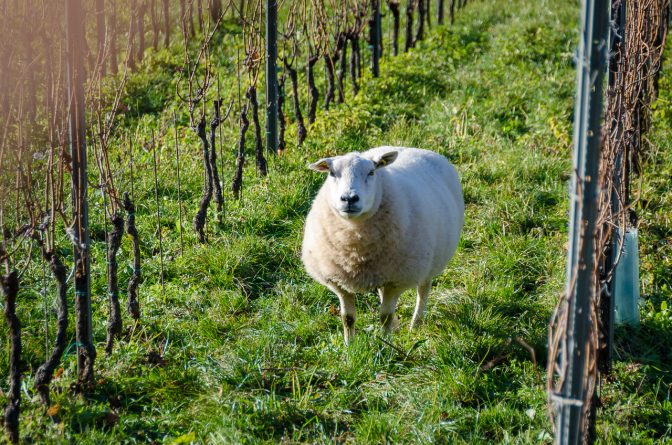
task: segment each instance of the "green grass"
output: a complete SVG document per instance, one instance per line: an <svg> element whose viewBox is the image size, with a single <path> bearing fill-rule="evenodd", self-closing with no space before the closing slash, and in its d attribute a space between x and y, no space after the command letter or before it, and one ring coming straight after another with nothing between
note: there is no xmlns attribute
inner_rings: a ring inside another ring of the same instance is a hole
<svg viewBox="0 0 672 445"><path fill-rule="evenodd" d="M98 443L551 443L552 435L546 407L545 380L547 325L563 286L574 79L572 60L578 25L578 5L559 1L498 0L470 3L453 26L437 28L412 52L383 60L380 79L365 77L360 94L340 107L320 112L302 149L294 147L295 126L288 126L288 152L270 160L270 177L258 178L249 159L241 203L228 198L225 225L217 228L213 211L208 217L209 244L200 246L190 228L201 188L200 145L186 125L185 108L171 102L175 79L169 73L180 63L179 48L154 54L131 79L129 109L121 132L137 130L144 139L152 128L159 129L158 145L166 283L164 292L159 283L158 242L150 152L136 148L135 198L143 251L145 280L141 287L142 326L126 336L109 358L104 356L105 319L104 238L94 237L94 332L98 342L97 385L85 398L68 390L76 375L76 357L70 352L55 383L60 423L46 419L26 373L21 432L28 442ZM331 313L338 300L304 273L299 257L303 219L323 178L306 170L307 162L323 156L364 149L380 144L419 146L441 152L456 165L463 181L467 219L457 255L435 282L424 327L410 334L407 329L415 301L409 292L399 301L402 330L392 337L394 348L380 339L376 295L358 296L358 339L347 349L343 344L340 319ZM672 74L661 79L661 98L650 136L653 146L642 185L641 240L645 305L641 331L619 333L614 374L602 384L603 407L598 410L598 436L603 443L650 443L669 440L672 418L669 344L672 340L671 290L669 195L672 121L669 116ZM18 311L24 325L26 367L34 371L44 358L44 322L39 261L27 276ZM185 221L185 252L180 254L177 191L170 119L172 108L179 112ZM236 133L234 121L225 126L225 186L232 176ZM92 232L103 233L102 197L92 192ZM128 155L119 148L118 180L124 190L129 189ZM126 283L130 273L129 239L123 239L119 282ZM214 54L216 66L233 73L230 54ZM7 355L0 353L0 379L7 379ZM235 97L235 83L223 79L225 95ZM523 344L534 348L534 358Z"/></svg>

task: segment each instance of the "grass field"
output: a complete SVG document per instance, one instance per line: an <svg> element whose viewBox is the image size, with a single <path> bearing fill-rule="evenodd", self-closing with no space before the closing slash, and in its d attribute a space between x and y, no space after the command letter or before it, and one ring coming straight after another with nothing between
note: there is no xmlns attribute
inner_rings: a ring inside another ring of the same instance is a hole
<svg viewBox="0 0 672 445"><path fill-rule="evenodd" d="M434 27L428 38L410 53L383 60L380 79L365 77L360 93L344 105L319 114L303 147L294 147L294 127L289 125L287 152L270 160L269 178L257 178L250 154L241 203L228 198L225 225L217 228L210 213L208 245L199 245L190 227L201 189L200 147L179 105L172 103L173 86L167 70L180 50L155 53L130 80L128 131L140 123L141 138L153 127L159 131L160 187L165 264L165 290L160 286L151 151L136 149L135 195L144 256L144 282L141 287L142 325L128 334L109 357L104 357L106 306L102 197L92 193L94 254L94 329L99 351L95 389L87 397L75 396L68 389L77 375L74 350L65 358L52 409L56 423L46 418L28 376L23 396L22 433L27 442L86 443L551 443L552 433L546 405L545 382L547 326L556 302L563 289L574 82L573 53L577 39L578 9L576 2L520 0L471 1L453 26ZM388 341L380 336L377 296L373 293L357 298L358 338L349 348L344 347L336 297L305 275L299 257L304 217L323 178L305 168L310 160L384 144L422 147L443 153L456 165L462 180L466 204L466 222L458 253L435 283L424 327L410 334L407 329L416 299L409 292L401 297L399 311L402 329ZM667 63L649 139L652 145L641 184L642 329L617 332L615 372L602 382L597 431L599 443L672 443L671 365L672 323L672 256L669 183L672 178L672 73ZM40 270L37 265L19 302L27 365L34 370L44 358L44 320ZM184 254L180 253L177 191L170 119L173 108L180 110L183 197L187 211ZM230 182L234 164L235 126L225 128L225 186ZM129 239L122 244L120 279L124 284L130 275ZM0 380L6 381L8 358L0 353ZM230 54L214 54L221 66L230 66ZM118 179L125 188L130 184L126 167Z"/></svg>

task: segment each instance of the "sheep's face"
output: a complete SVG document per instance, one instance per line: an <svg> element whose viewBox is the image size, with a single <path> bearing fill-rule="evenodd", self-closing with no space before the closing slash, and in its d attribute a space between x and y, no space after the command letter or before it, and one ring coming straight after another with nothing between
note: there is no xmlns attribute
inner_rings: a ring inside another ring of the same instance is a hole
<svg viewBox="0 0 672 445"><path fill-rule="evenodd" d="M355 219L364 217L377 209L380 203L380 188L377 182L376 170L393 162L396 158L398 153L394 150L377 156L373 159L364 156L356 152L341 156L321 159L309 166L313 170L328 173L326 181L328 203L337 214L346 219Z"/></svg>

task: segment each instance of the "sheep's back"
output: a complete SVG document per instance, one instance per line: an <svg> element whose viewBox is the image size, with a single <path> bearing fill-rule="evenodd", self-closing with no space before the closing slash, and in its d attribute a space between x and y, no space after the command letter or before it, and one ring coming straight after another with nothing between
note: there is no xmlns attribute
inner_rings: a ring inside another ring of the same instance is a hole
<svg viewBox="0 0 672 445"><path fill-rule="evenodd" d="M417 282L425 281L441 273L456 250L463 224L464 206L461 188L456 170L445 157L431 151L409 148L381 147L373 150L398 150L399 154L396 161L385 169L385 180L383 201L395 209L397 220L405 223L401 230L403 235L398 246L398 255L405 255L408 259L405 267L412 271Z"/></svg>

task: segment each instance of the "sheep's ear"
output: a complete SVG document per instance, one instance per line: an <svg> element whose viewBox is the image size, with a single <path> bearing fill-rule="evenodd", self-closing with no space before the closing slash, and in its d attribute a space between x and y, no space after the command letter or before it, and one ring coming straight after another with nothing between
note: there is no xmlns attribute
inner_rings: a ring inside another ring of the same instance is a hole
<svg viewBox="0 0 672 445"><path fill-rule="evenodd" d="M373 160L376 169L386 166L394 162L398 155L398 151L391 151L385 153L380 156L376 156Z"/></svg>
<svg viewBox="0 0 672 445"><path fill-rule="evenodd" d="M319 172L328 172L331 166L332 162L330 158L323 158L314 163L310 164L308 167L312 170Z"/></svg>

